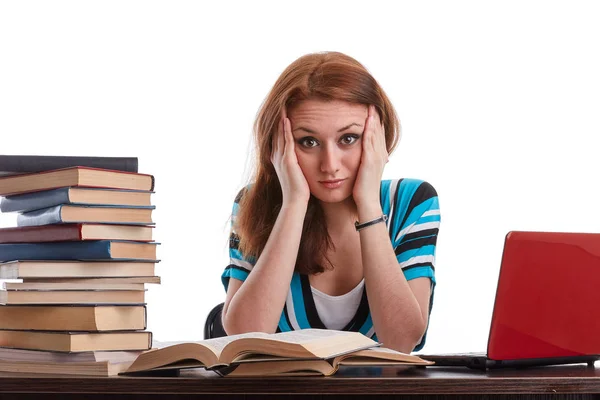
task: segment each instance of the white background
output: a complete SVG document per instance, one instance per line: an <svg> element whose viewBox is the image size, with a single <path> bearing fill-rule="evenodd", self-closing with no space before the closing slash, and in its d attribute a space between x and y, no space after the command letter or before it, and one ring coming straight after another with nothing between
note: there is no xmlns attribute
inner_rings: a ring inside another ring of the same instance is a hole
<svg viewBox="0 0 600 400"><path fill-rule="evenodd" d="M347 1L142 1L5 1L0 3L0 154L139 156L140 171L156 176L156 238L160 243L162 286L151 286L148 293L149 327L159 341L201 339L205 315L225 297L219 276L227 263L228 218L234 196L246 181L251 128L255 114L279 74L291 61L308 52L334 50L347 53L362 62L383 86L398 111L404 135L384 174L384 178L413 177L427 180L438 190L442 214L436 268L438 281L426 352L485 350L504 237L509 230L597 231L600 225L597 155L600 142L600 3L593 1ZM15 225L14 215L1 215L1 226Z"/></svg>

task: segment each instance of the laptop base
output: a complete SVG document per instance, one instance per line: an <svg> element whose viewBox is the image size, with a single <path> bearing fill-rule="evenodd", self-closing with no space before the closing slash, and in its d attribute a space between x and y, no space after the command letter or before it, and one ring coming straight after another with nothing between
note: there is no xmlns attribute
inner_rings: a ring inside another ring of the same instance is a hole
<svg viewBox="0 0 600 400"><path fill-rule="evenodd" d="M600 355L581 356L548 358L509 360L494 360L490 359L483 353L472 353L470 354L420 355L418 356L429 361L434 361L436 366L465 367L472 369L483 370L505 368L521 368L570 364L588 364L588 366L594 367L594 363L600 359Z"/></svg>

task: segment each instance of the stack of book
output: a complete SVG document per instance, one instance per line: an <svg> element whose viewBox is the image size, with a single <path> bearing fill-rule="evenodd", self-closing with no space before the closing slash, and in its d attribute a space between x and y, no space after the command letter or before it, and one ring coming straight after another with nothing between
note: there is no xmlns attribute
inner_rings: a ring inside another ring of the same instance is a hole
<svg viewBox="0 0 600 400"><path fill-rule="evenodd" d="M155 271L157 243L153 241L153 229L151 196L154 188L154 176L138 173L77 166L54 170L0 177L0 211L17 213L17 227L0 228L0 279L7 281L0 290L0 371L102 375L113 375L125 370L138 354L152 347L152 335L146 328L145 283L161 283Z"/></svg>

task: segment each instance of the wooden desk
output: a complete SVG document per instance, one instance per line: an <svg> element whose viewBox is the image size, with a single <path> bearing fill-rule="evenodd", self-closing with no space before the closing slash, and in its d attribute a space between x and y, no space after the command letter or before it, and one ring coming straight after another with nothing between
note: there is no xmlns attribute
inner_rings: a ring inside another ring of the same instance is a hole
<svg viewBox="0 0 600 400"><path fill-rule="evenodd" d="M333 377L289 377L252 379L248 378L222 378L213 373L202 370L183 370L180 377L122 377L106 378L29 375L0 373L0 399L10 398L21 399L45 398L76 399L98 399L110 394L110 399L149 399L200 398L255 399L289 397L339 399L354 395L383 398L440 399L451 398L455 400L480 398L517 399L600 399L600 369L581 365L574 365L514 370L502 370L482 372L459 368L429 367L425 368L405 367L364 368L354 367L344 367Z"/></svg>

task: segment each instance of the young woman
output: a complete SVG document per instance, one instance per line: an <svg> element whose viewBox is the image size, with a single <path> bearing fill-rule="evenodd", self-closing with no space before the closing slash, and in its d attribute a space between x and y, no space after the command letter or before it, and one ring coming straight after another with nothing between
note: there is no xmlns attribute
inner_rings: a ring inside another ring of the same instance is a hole
<svg viewBox="0 0 600 400"><path fill-rule="evenodd" d="M411 179L381 180L384 167L400 136L400 127L393 106L377 82L359 62L344 54L331 52L305 55L294 62L282 73L260 109L254 127L258 158L253 182L239 193L234 203L230 244L231 263L221 276L227 293L222 315L223 328L229 334L257 331L270 332L317 328L359 331L391 348L408 353L423 347L433 298L435 248L440 218L437 194L432 186L423 181Z"/></svg>

